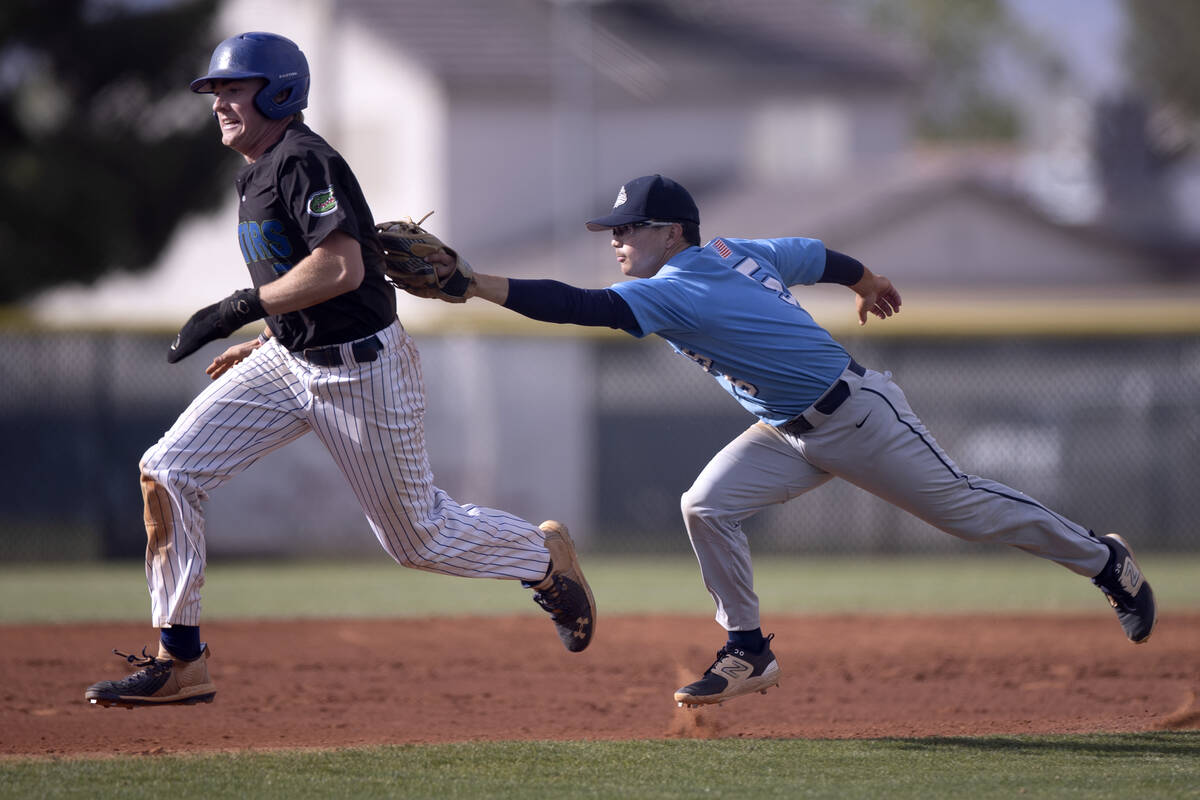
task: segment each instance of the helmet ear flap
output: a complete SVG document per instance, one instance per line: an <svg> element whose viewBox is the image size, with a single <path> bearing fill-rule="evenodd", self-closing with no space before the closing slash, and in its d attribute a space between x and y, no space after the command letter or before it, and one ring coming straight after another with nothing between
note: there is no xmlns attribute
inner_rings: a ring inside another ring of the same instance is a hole
<svg viewBox="0 0 1200 800"><path fill-rule="evenodd" d="M307 106L307 99L309 84L309 77L306 71L302 77L296 77L289 80L272 80L255 96L255 104L264 115L272 119L280 119L298 113Z"/></svg>

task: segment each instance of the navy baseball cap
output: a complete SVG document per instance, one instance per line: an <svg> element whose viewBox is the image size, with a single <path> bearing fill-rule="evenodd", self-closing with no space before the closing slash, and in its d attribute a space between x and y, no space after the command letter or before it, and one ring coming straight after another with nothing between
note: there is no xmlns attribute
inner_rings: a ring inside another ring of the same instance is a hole
<svg viewBox="0 0 1200 800"><path fill-rule="evenodd" d="M621 187L611 214L591 220L585 224L590 231L600 231L627 224L649 220L672 222L688 222L699 224L699 214L697 206L688 191L677 182L658 174L635 178Z"/></svg>

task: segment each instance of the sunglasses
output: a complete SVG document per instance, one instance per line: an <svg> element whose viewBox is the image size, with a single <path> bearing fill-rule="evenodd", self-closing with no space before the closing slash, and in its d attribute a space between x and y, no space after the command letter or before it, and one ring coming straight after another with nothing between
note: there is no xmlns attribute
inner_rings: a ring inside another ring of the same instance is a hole
<svg viewBox="0 0 1200 800"><path fill-rule="evenodd" d="M677 223L648 220L612 227L612 234L613 238L623 239L630 235L635 229L644 228L666 227Z"/></svg>

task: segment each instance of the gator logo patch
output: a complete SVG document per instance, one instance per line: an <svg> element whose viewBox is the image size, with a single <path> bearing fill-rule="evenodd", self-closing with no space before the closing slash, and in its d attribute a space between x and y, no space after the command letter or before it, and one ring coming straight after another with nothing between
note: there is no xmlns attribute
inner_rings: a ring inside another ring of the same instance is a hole
<svg viewBox="0 0 1200 800"><path fill-rule="evenodd" d="M309 197L306 204L306 209L310 215L318 217L327 215L336 211L338 207L338 203L332 185L324 190L316 192Z"/></svg>

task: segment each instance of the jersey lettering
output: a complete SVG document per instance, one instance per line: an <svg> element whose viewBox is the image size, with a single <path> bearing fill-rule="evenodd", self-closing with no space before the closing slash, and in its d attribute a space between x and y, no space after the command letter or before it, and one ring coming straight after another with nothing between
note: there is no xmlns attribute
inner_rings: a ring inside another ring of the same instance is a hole
<svg viewBox="0 0 1200 800"><path fill-rule="evenodd" d="M722 376L735 390L750 397L755 397L759 394L757 387L753 384L726 374ZM714 360L686 348L678 348L678 352L697 363L706 373L713 374Z"/></svg>
<svg viewBox="0 0 1200 800"><path fill-rule="evenodd" d="M724 378L739 392L750 397L757 397L759 391L756 385L729 375L725 375Z"/></svg>
<svg viewBox="0 0 1200 800"><path fill-rule="evenodd" d="M247 264L253 263L271 257L263 241L261 229L258 223L253 221L239 222L239 238L243 254Z"/></svg>
<svg viewBox="0 0 1200 800"><path fill-rule="evenodd" d="M239 242L245 262L249 264L270 259L288 259L293 252L293 248L285 233L283 223L278 220L268 220L261 223L254 221L244 221L239 224ZM291 267L290 263L272 265L277 273L282 273ZM280 266L285 267L281 271Z"/></svg>
<svg viewBox="0 0 1200 800"><path fill-rule="evenodd" d="M284 231L283 223L278 220L266 220L261 226L263 236L269 244L271 250L277 258L288 259L292 254L293 248Z"/></svg>
<svg viewBox="0 0 1200 800"><path fill-rule="evenodd" d="M769 271L759 265L751 258L747 257L733 266L736 271L756 281L775 294L788 304L798 308L799 304L780 280Z"/></svg>
<svg viewBox="0 0 1200 800"><path fill-rule="evenodd" d="M679 348L679 352L696 363L707 373L712 373L712 368L714 363L712 359L703 356L689 349L683 348Z"/></svg>
<svg viewBox="0 0 1200 800"><path fill-rule="evenodd" d="M248 233L250 241L250 249L255 255L255 261L262 260L269 257L269 252L263 240L261 228L257 222L251 222L248 227Z"/></svg>

